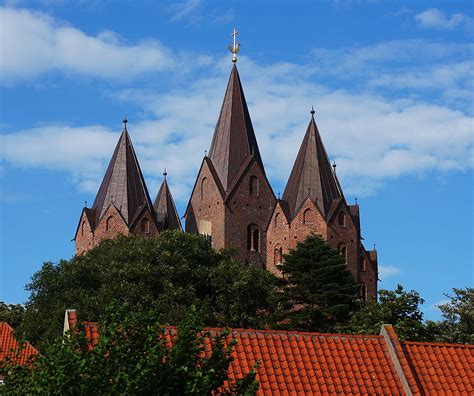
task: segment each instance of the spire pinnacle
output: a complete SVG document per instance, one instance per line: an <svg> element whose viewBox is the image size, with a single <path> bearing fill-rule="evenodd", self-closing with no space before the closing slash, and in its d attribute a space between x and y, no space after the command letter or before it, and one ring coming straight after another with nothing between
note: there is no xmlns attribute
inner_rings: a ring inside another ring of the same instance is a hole
<svg viewBox="0 0 474 396"><path fill-rule="evenodd" d="M239 53L240 48L241 44L236 42L236 39L238 32L234 27L232 35L230 36L233 36L233 46L228 46L228 48L233 55L232 60L233 64L237 62L237 53Z"/></svg>
<svg viewBox="0 0 474 396"><path fill-rule="evenodd" d="M124 130L127 130L127 125L128 121L126 116L124 116L123 122L124 126Z"/></svg>
<svg viewBox="0 0 474 396"><path fill-rule="evenodd" d="M314 119L315 109L314 111L314 107L313 105L310 112L313 119Z"/></svg>
<svg viewBox="0 0 474 396"><path fill-rule="evenodd" d="M336 168L337 166L334 158L332 166L333 168L334 173L336 173Z"/></svg>
<svg viewBox="0 0 474 396"><path fill-rule="evenodd" d="M168 174L166 168L164 168L164 170L163 175L165 180L166 180L167 174Z"/></svg>

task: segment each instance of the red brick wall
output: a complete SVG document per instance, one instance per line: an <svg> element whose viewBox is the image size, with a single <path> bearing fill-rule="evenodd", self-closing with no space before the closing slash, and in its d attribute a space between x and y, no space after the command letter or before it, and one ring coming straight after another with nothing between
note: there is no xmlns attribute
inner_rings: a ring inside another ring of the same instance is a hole
<svg viewBox="0 0 474 396"><path fill-rule="evenodd" d="M199 233L198 226L200 220L211 221L212 245L214 249L219 250L225 247L225 241L224 202L213 176L205 160L198 175L196 185L191 197L189 206L186 215L185 228L186 232ZM206 178L204 191L202 191L202 180Z"/></svg>
<svg viewBox="0 0 474 396"><path fill-rule="evenodd" d="M282 275L276 266L275 259L275 249L282 247L282 254L287 254L289 250L289 245L290 227L287 219L283 211L279 202L277 202L267 229L267 238L266 269L278 276Z"/></svg>
<svg viewBox="0 0 474 396"><path fill-rule="evenodd" d="M78 228L75 240L75 251L76 255L80 255L84 254L87 250L91 249L93 245L93 238L94 238L90 224L86 215L84 211L83 212L79 224L79 228Z"/></svg>
<svg viewBox="0 0 474 396"><path fill-rule="evenodd" d="M157 236L159 232L156 226L152 215L146 208L137 219L131 228L130 233L137 235L141 235L145 237L150 237ZM142 220L147 218L149 226L148 232L142 229Z"/></svg>
<svg viewBox="0 0 474 396"><path fill-rule="evenodd" d="M264 174L257 162L253 161L247 169L243 176L227 201L227 205L225 213L225 243L227 247L236 249L240 260L261 268L265 268L266 258L266 248L267 244L266 229L272 215L274 207L276 201L272 190L266 179ZM247 248L247 227L253 223L260 231L259 251L249 251ZM250 195L249 189L251 176L257 177L258 183L258 191L256 195Z"/></svg>

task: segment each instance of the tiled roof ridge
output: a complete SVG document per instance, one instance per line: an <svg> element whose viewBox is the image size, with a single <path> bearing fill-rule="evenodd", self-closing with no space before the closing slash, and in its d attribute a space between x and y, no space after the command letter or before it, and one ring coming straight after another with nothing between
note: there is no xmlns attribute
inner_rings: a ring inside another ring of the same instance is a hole
<svg viewBox="0 0 474 396"><path fill-rule="evenodd" d="M474 348L474 344L451 343L437 342L412 341L409 340L405 341L401 341L399 342L403 345L423 345L428 346L445 347Z"/></svg>

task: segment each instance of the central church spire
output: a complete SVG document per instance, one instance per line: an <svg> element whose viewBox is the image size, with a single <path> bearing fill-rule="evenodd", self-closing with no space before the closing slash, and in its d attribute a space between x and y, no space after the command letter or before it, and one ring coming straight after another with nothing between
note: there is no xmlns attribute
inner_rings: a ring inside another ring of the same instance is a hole
<svg viewBox="0 0 474 396"><path fill-rule="evenodd" d="M248 160L253 156L263 170L263 165L254 132L245 98L237 68L234 62L227 86L219 118L214 133L209 153L209 157L216 171L224 190L227 192L234 182L242 167L246 165Z"/></svg>

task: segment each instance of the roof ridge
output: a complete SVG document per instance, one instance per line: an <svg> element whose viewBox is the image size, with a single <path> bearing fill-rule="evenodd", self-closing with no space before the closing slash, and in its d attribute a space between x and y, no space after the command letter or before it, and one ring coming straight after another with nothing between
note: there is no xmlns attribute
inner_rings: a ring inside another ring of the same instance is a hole
<svg viewBox="0 0 474 396"><path fill-rule="evenodd" d="M465 347L470 348L474 348L474 344L451 343L435 342L412 341L407 340L408 341L401 341L399 342L403 345L423 345L441 347L458 347L463 348Z"/></svg>

